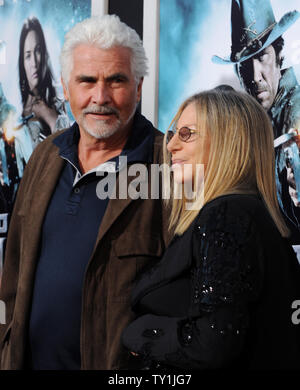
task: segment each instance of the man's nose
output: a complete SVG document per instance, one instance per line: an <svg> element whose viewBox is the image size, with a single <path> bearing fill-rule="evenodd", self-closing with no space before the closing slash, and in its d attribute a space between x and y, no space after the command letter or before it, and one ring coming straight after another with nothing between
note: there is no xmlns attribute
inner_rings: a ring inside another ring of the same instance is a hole
<svg viewBox="0 0 300 390"><path fill-rule="evenodd" d="M111 100L110 91L108 86L104 83L96 83L93 89L92 100L93 103L99 105L104 105L110 102Z"/></svg>
<svg viewBox="0 0 300 390"><path fill-rule="evenodd" d="M256 84L260 83L262 81L262 77L261 64L258 59L253 59L253 79Z"/></svg>

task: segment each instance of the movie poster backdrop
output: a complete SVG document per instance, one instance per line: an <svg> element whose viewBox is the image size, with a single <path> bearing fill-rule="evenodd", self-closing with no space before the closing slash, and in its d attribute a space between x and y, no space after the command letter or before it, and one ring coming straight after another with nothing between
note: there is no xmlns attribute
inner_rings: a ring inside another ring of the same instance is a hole
<svg viewBox="0 0 300 390"><path fill-rule="evenodd" d="M197 92L215 87L221 84L227 84L238 90L243 90L233 64L222 65L212 61L213 56L228 57L231 53L231 12L232 0L160 0L160 32L158 126L162 131L166 131L181 102L189 96ZM275 141L276 167L278 198L284 212L285 217L292 233L292 243L297 252L300 241L300 181L299 138L295 132L291 135L286 134L290 129L289 117L285 117L279 134L274 134ZM293 100L287 102L290 108L298 106L300 119L300 93L298 84L300 79L300 18L294 15L293 23L289 24L282 35L284 42L283 52L284 58L281 70L292 68L296 81L296 86ZM253 13L261 16L265 9L272 8L277 23L285 14L291 11L300 11L300 0L250 0L247 5L254 6ZM286 177L288 169L294 176L294 181L296 185L293 200L289 194L288 185L284 196L278 177L280 169ZM291 125L300 129L300 120ZM293 16L287 16L285 22L290 21ZM284 137L278 138L284 133Z"/></svg>
<svg viewBox="0 0 300 390"><path fill-rule="evenodd" d="M0 276L3 263L3 255L9 219L20 180L25 166L34 148L46 137L52 133L71 124L73 119L69 106L64 101L60 77L59 55L65 33L75 24L91 15L91 0L0 0L0 151Z"/></svg>

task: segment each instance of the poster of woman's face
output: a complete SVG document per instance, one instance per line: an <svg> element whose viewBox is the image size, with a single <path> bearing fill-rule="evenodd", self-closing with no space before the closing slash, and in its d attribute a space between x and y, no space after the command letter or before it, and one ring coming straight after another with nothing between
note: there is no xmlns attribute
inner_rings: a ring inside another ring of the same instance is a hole
<svg viewBox="0 0 300 390"><path fill-rule="evenodd" d="M40 39L37 33L33 30L28 33L24 43L23 55L24 59L24 64L25 74L28 84L30 90L33 91L38 85L40 75L41 55L41 46Z"/></svg>
<svg viewBox="0 0 300 390"><path fill-rule="evenodd" d="M91 2L86 0L71 0L67 2L58 0L5 0L0 2L0 130L0 181L3 198L7 200L7 204L1 208L10 209L13 201L18 183L23 174L24 167L37 144L56 131L68 126L73 119L70 111L64 100L60 77L59 56L65 34L73 25L90 16L91 12Z"/></svg>
<svg viewBox="0 0 300 390"><path fill-rule="evenodd" d="M24 168L37 144L56 131L68 127L73 120L71 112L64 100L62 87L60 80L59 54L63 43L65 33L75 24L91 16L91 0L86 0L0 0L0 147L0 273L4 245L9 220L9 216L12 209L19 183L23 175Z"/></svg>
<svg viewBox="0 0 300 390"><path fill-rule="evenodd" d="M0 81L4 95L8 102L14 106L20 119L22 115L23 108L20 84L20 77L25 80L26 87L30 91L34 90L45 76L46 69L50 68L56 93L60 99L63 95L60 80L59 54L63 43L65 33L75 24L91 15L91 0L72 0L68 1L54 0L3 0L0 4ZM21 61L23 68L19 69ZM25 73L20 76L20 71Z"/></svg>

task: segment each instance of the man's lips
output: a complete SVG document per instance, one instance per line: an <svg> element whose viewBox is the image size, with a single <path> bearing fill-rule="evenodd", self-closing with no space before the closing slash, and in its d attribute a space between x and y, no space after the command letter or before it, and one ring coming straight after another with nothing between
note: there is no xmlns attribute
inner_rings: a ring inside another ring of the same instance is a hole
<svg viewBox="0 0 300 390"><path fill-rule="evenodd" d="M266 94L269 92L265 89L263 90L259 90L255 92L257 93L255 93L257 98L260 99L262 99L266 97Z"/></svg>
<svg viewBox="0 0 300 390"><path fill-rule="evenodd" d="M115 116L115 114L113 113L100 113L90 112L92 113L87 113L85 114L92 118L99 120L105 120L109 119L113 116Z"/></svg>
<svg viewBox="0 0 300 390"><path fill-rule="evenodd" d="M118 112L117 110L110 107L106 107L100 106L99 107L95 106L94 107L86 108L87 109L83 110L83 114L91 118L98 120L107 120L112 118L112 116L119 117Z"/></svg>

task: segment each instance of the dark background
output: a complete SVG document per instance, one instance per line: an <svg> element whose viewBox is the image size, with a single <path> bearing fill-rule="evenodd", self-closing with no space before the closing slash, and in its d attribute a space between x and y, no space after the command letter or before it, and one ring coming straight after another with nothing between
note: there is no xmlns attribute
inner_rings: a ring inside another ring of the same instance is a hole
<svg viewBox="0 0 300 390"><path fill-rule="evenodd" d="M109 0L109 5L108 14L115 14L119 16L122 21L131 27L135 29L141 38L143 40L143 0Z"/></svg>

